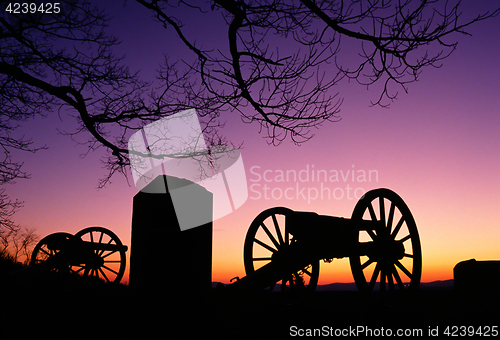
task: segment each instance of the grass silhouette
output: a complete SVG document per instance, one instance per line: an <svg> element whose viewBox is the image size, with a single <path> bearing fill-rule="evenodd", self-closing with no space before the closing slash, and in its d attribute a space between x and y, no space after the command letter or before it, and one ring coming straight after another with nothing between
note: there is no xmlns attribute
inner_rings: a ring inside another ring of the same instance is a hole
<svg viewBox="0 0 500 340"><path fill-rule="evenodd" d="M500 301L499 296L483 295L468 298L458 295L454 290L430 289L421 290L415 295L385 295L377 294L363 295L356 291L319 291L304 295L293 295L274 292L259 292L248 294L230 293L214 289L204 295L195 294L184 296L174 291L133 292L127 285L107 283L86 278L48 272L25 274L21 279L20 272L12 274L20 266L1 259L0 264L0 277L2 284L2 323L0 334L2 339L13 339L44 335L56 339L100 339L119 338L123 339L185 337L223 337L290 336L290 326L307 328L324 327L342 328L362 326L376 328L420 328L426 335L430 326L492 326L498 324L499 316L496 307Z"/></svg>

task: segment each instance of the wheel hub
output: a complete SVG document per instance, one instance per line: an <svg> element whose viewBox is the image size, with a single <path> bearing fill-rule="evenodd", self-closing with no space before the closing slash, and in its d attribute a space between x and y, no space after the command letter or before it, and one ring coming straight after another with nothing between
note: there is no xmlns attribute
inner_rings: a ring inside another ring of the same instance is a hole
<svg viewBox="0 0 500 340"><path fill-rule="evenodd" d="M375 242L375 247L374 251L370 257L376 262L391 262L393 263L403 258L405 254L405 248L403 243L398 241L393 240L390 236L383 236L378 238Z"/></svg>

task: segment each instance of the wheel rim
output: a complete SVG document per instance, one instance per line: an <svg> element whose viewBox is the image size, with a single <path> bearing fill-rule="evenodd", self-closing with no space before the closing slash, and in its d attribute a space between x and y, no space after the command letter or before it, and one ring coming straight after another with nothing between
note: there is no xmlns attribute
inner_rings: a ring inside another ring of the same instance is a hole
<svg viewBox="0 0 500 340"><path fill-rule="evenodd" d="M354 255L350 257L351 270L356 284L360 291L386 290L399 291L414 290L418 288L420 282L422 261L420 241L415 221L409 209L400 196L388 189L377 189L368 192L360 199L355 208L351 218L354 222L361 220L383 221L375 231L360 230L358 234L358 242L373 242L375 250L371 256L362 256Z"/></svg>
<svg viewBox="0 0 500 340"><path fill-rule="evenodd" d="M273 256L277 256L280 253L285 252L290 245L295 242L286 227L286 216L293 212L290 208L276 207L264 211L257 216L251 224L246 236L244 248L244 261L246 274L249 275L263 266L271 262ZM301 270L291 273L279 281L266 288L270 290L293 291L303 290L312 291L316 288L319 274L319 260L312 263ZM281 285L277 288L277 284Z"/></svg>
<svg viewBox="0 0 500 340"><path fill-rule="evenodd" d="M125 253L125 249L119 239L114 233L107 229L102 227L89 227L78 232L75 236L83 241L92 243L92 249L87 261L81 261L82 263L72 265L74 271L80 275L94 277L104 280L106 282L113 282L118 283L123 276L125 269L126 262ZM118 246L111 250L98 249L108 246Z"/></svg>
<svg viewBox="0 0 500 340"><path fill-rule="evenodd" d="M68 233L62 232L58 232L49 235L40 240L33 250L30 261L30 265L34 265L39 264L48 260L58 254L59 254L62 248L58 246L62 241L68 241L74 237L73 235ZM50 268L54 271L72 271L69 265L65 266L59 266L55 268Z"/></svg>

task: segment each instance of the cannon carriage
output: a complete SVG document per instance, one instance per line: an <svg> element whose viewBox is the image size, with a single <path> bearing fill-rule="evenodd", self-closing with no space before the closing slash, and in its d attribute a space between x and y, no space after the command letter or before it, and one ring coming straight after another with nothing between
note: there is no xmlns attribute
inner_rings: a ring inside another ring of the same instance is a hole
<svg viewBox="0 0 500 340"><path fill-rule="evenodd" d="M394 192L388 189L376 189L366 193L357 203L350 219L316 214L312 212L300 212L282 207L270 208L259 214L252 222L246 236L244 246L244 264L247 275L226 287L230 290L268 289L278 289L282 291L307 290L315 290L318 280L321 260L329 262L336 258L349 258L351 271L358 290L363 291L385 290L396 291L416 290L420 282L422 262L420 240L415 221L405 202Z"/></svg>
<svg viewBox="0 0 500 340"><path fill-rule="evenodd" d="M43 238L35 247L32 253L30 262L30 266L44 267L48 271L52 271L71 274L76 274L88 277L94 277L109 282L119 283L125 273L126 259L125 255L127 248L114 233L107 229L102 227L95 226L81 230L74 235L64 232L59 232L51 234Z"/></svg>

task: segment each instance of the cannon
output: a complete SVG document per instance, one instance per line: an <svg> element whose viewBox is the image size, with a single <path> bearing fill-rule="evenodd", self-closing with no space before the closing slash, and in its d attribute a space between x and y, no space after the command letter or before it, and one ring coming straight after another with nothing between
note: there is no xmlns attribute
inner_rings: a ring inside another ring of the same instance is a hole
<svg viewBox="0 0 500 340"><path fill-rule="evenodd" d="M109 282L119 283L123 276L125 270L126 262L125 252L127 248L114 233L107 229L102 227L95 226L81 230L74 235L64 232L59 232L51 234L45 237L37 244L33 250L30 262L30 266L42 268L48 271L52 271L71 274L77 274L88 277L94 277Z"/></svg>
<svg viewBox="0 0 500 340"><path fill-rule="evenodd" d="M382 291L412 291L418 289L420 283L422 262L420 240L415 221L409 209L401 197L389 189L382 188L370 191L361 197L355 207L350 219L323 215L312 212L294 211L284 207L276 207L265 210L253 220L246 235L244 246L244 264L246 276L241 279L237 277L232 279L233 283L227 286L228 290L249 290L262 289L286 291L314 291L317 285L321 260L329 262L336 258L348 258L355 283L359 291L370 292L377 290Z"/></svg>

